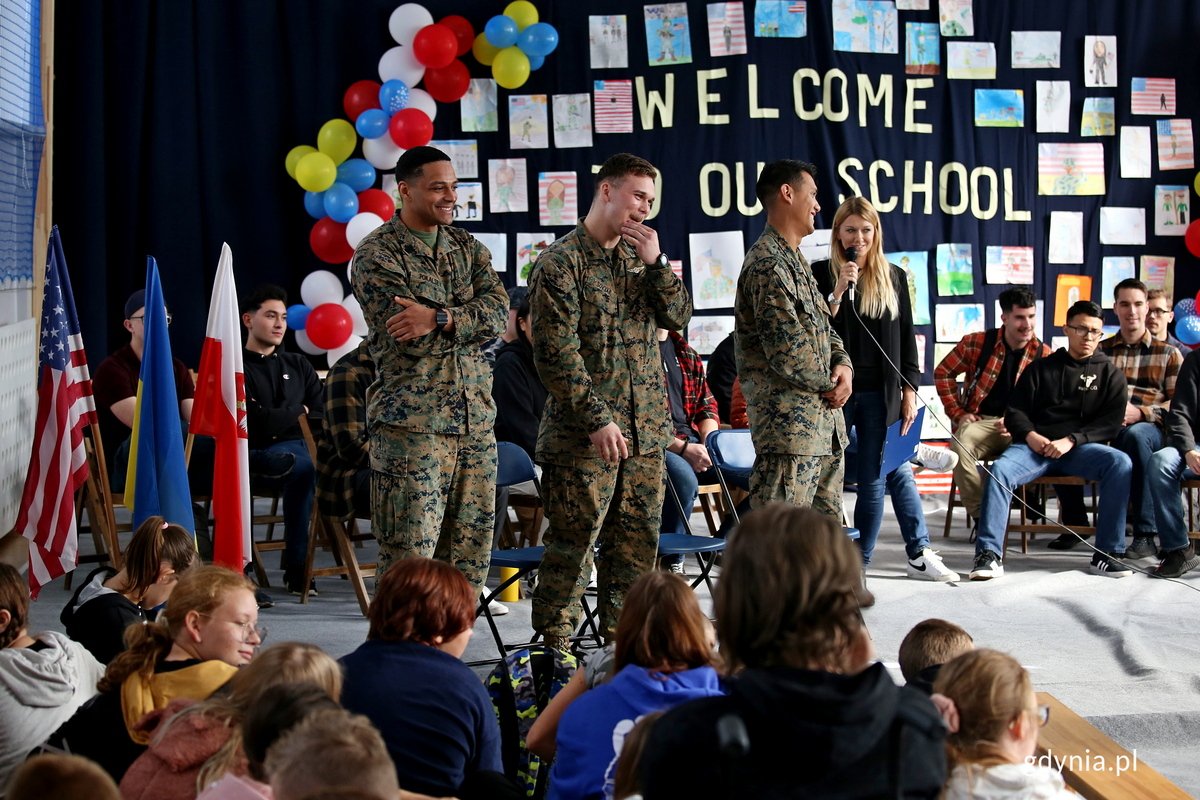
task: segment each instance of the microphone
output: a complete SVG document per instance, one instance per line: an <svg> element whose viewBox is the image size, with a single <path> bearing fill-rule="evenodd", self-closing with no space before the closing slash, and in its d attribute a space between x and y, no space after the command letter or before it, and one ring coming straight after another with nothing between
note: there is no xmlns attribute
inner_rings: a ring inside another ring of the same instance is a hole
<svg viewBox="0 0 1200 800"><path fill-rule="evenodd" d="M856 262L858 255L857 247L850 247L846 248L846 258L848 262ZM851 305L854 303L855 295L855 281L849 281L848 284L847 291Z"/></svg>

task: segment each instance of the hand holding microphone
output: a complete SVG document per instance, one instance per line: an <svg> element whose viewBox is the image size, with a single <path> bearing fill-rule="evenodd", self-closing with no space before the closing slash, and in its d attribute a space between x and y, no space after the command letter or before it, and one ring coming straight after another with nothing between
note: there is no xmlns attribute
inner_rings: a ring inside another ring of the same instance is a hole
<svg viewBox="0 0 1200 800"><path fill-rule="evenodd" d="M854 304L855 287L859 268L856 262L858 255L858 251L856 247L853 246L846 248L846 263L842 268L853 267L850 274L854 277L847 277L847 292L851 304Z"/></svg>

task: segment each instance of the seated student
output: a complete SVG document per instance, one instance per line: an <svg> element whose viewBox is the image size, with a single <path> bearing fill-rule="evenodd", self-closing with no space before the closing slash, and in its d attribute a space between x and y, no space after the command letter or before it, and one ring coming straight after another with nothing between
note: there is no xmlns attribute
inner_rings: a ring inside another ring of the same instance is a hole
<svg viewBox="0 0 1200 800"><path fill-rule="evenodd" d="M292 642L285 642L267 648L236 674L222 691L201 702L176 699L161 714L144 719L139 728L153 736L148 749L131 765L120 782L121 795L127 800L192 800L203 789L227 774L246 775L246 757L242 747L240 724L247 710L253 706L267 689L277 686L305 682L319 686L335 701L340 697L342 677L338 664L316 645Z"/></svg>
<svg viewBox="0 0 1200 800"><path fill-rule="evenodd" d="M277 286L265 285L255 289L242 304L242 322L248 333L243 353L245 373L246 421L250 452L251 480L277 475L287 463L291 465L282 480L285 548L283 552L284 584L291 594L301 594L314 490L315 470L297 421L300 414L321 415L323 394L319 378L306 357L283 351L281 344L287 328L286 292Z"/></svg>
<svg viewBox="0 0 1200 800"><path fill-rule="evenodd" d="M1193 349L1184 344L1170 333L1169 326L1174 319L1174 312L1171 302L1171 297L1164 288L1150 288L1147 292L1146 315L1146 328L1156 340L1164 342L1178 349L1184 357Z"/></svg>
<svg viewBox="0 0 1200 800"><path fill-rule="evenodd" d="M1069 800L1078 796L1066 789L1061 773L1050 767L1035 765L1028 760L1035 753L1039 729L1047 722L1049 709L1038 704L1028 673L1014 658L994 650L980 649L963 654L944 665L934 685L934 702L938 704L947 727L946 749L952 770L945 787L944 800L1010 797Z"/></svg>
<svg viewBox="0 0 1200 800"><path fill-rule="evenodd" d="M502 773L499 724L482 681L460 660L474 628L475 596L469 583L455 567L440 561L413 556L396 562L377 581L376 593L368 613L370 624L367 641L341 660L345 675L342 703L347 710L365 715L381 731L401 782L408 789L437 796L453 795L469 800L466 788L481 773Z"/></svg>
<svg viewBox="0 0 1200 800"><path fill-rule="evenodd" d="M497 440L517 444L533 458L541 416L547 400L547 391L540 378L533 363L531 309L528 297L523 295L516 311L516 336L500 347L496 355L493 371L492 395L496 405L495 435Z"/></svg>
<svg viewBox="0 0 1200 800"><path fill-rule="evenodd" d="M1166 578L1176 578L1200 567L1200 560L1188 535L1188 525L1182 504L1180 481L1200 479L1200 447L1196 444L1200 432L1200 350L1188 353L1178 377L1175 394L1165 425L1167 446L1153 454L1148 467L1149 489L1156 517L1156 526L1162 548L1162 560L1153 574Z"/></svg>
<svg viewBox="0 0 1200 800"><path fill-rule="evenodd" d="M920 622L909 631L900 644L898 658L902 674L907 684L921 690L927 694L932 694L932 686L942 665L961 654L974 648L973 639L963 628L945 620L933 618Z"/></svg>
<svg viewBox="0 0 1200 800"><path fill-rule="evenodd" d="M176 698L204 700L236 674L238 668L250 662L262 639L252 584L243 576L220 566L195 566L180 578L168 605L157 622L127 629L127 649L112 661L97 687L101 693L81 709L56 732L50 741L55 747L93 759L118 781L148 743L151 736L138 726L147 713L161 709Z"/></svg>
<svg viewBox="0 0 1200 800"><path fill-rule="evenodd" d="M734 386L738 376L735 354L736 346L736 332L730 332L715 348L708 359L706 372L709 388L717 403L717 415L722 420L733 420L733 408ZM742 401L744 410L744 397Z"/></svg>
<svg viewBox="0 0 1200 800"><path fill-rule="evenodd" d="M122 800L118 789L112 778L93 762L79 756L62 754L45 754L35 756L24 762L14 773L5 796L8 800L89 800Z"/></svg>
<svg viewBox="0 0 1200 800"><path fill-rule="evenodd" d="M1028 366L1011 393L1004 423L1014 441L993 464L985 487L971 580L986 580L1003 576L1002 548L1014 489L1045 474L1077 476L1099 481L1099 509L1095 552L1090 568L1093 573L1113 577L1125 577L1133 573L1124 563L1126 506L1130 488L1131 464L1128 455L1104 444L1119 433L1126 406L1126 381L1123 373L1096 347L1103 330L1101 307L1089 301L1078 301L1069 308L1063 328L1069 345Z"/></svg>
<svg viewBox="0 0 1200 800"><path fill-rule="evenodd" d="M648 713L674 707L689 700L722 694L718 675L712 665L714 658L711 628L688 584L669 572L649 572L640 577L628 591L615 634L615 673L609 681L583 694L565 710L557 727L556 750L547 797L559 800L602 797L611 792L618 758L624 737L638 719Z"/></svg>
<svg viewBox="0 0 1200 800"><path fill-rule="evenodd" d="M376 370L365 340L358 347L340 358L328 372L324 384L324 429L318 440L315 491L320 513L340 519L370 517L370 484L371 476L367 419L367 392L376 377Z"/></svg>
<svg viewBox="0 0 1200 800"><path fill-rule="evenodd" d="M103 666L83 647L57 632L28 633L29 587L20 573L10 565L0 562L0 732L0 790L5 785L12 771L30 751L39 745L96 692L96 684L103 675Z"/></svg>
<svg viewBox="0 0 1200 800"><path fill-rule="evenodd" d="M272 686L264 690L258 698L244 710L241 728L242 747L246 762L246 775L228 772L201 792L197 800L270 800L271 796L265 765L268 749L284 734L312 713L329 710L338 711L342 709L331 696L328 689L312 683L291 683Z"/></svg>
<svg viewBox="0 0 1200 800"><path fill-rule="evenodd" d="M718 641L728 674L725 696L697 700L670 710L652 729L642 757L640 776L646 800L682 797L937 797L945 778L944 727L932 703L917 690L895 685L882 664L874 662L871 642L860 611L871 599L862 584L861 555L836 522L810 509L773 503L750 513L731 535L715 595Z"/></svg>
<svg viewBox="0 0 1200 800"><path fill-rule="evenodd" d="M61 613L60 619L70 637L84 646L102 663L106 664L125 649L124 633L128 625L152 622L160 607L164 605L182 575L197 561L196 543L191 534L181 526L167 523L161 516L150 516L135 532L123 556L124 566L118 571L109 566L100 566L83 581Z"/></svg>
<svg viewBox="0 0 1200 800"><path fill-rule="evenodd" d="M397 774L381 735L366 717L339 710L313 712L296 724L269 748L265 764L274 800L304 800L325 789L353 788L366 797L378 800L391 800L399 795Z"/></svg>

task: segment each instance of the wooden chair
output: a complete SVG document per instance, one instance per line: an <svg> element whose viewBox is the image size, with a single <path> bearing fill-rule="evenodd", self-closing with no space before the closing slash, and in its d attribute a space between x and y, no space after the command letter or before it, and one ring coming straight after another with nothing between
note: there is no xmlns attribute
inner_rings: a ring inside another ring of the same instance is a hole
<svg viewBox="0 0 1200 800"><path fill-rule="evenodd" d="M1191 540L1200 540L1200 495L1200 480L1187 480L1182 482L1182 486L1186 500L1188 537Z"/></svg>
<svg viewBox="0 0 1200 800"><path fill-rule="evenodd" d="M95 547L95 554L78 556L77 564L110 562L118 571L122 565L122 555L119 542L119 532L132 530L128 523L117 524L114 511L115 506L122 505L123 495L112 493L99 425L93 424L84 429L83 436L86 457L88 462L88 477L78 493L76 505L77 513L77 529L80 534L91 533ZM73 572L67 572L65 588L70 589ZM87 525L81 524L84 511L87 517Z"/></svg>
<svg viewBox="0 0 1200 800"><path fill-rule="evenodd" d="M1042 508L1045 508L1045 489L1050 486L1059 485L1092 486L1092 519L1094 524L1098 506L1098 482L1074 476L1046 475L1030 481L1017 489L1015 494L1019 500L1018 504L1019 520L1015 526L1011 520L1011 513L1005 533L1003 549L1006 553L1010 534L1018 532L1021 536L1021 553L1028 553L1028 534L1045 533L1060 534L1064 532L1062 525L1046 521L1034 522L1030 507L1031 498L1039 496L1043 499ZM1096 529L1095 524L1088 526L1073 526L1071 529L1082 535L1086 534L1095 535Z"/></svg>
<svg viewBox="0 0 1200 800"><path fill-rule="evenodd" d="M313 577L342 576L349 580L357 598L362 614L366 616L371 601L363 579L376 577L377 563L359 564L355 551L355 543L373 539L373 533L359 533L355 518L343 520L321 513L318 502L314 498L314 502L301 596L301 604L307 604ZM317 464L317 449L312 429L306 417L301 414L299 421L304 440L314 464ZM314 556L319 537L334 556L335 566L314 568Z"/></svg>

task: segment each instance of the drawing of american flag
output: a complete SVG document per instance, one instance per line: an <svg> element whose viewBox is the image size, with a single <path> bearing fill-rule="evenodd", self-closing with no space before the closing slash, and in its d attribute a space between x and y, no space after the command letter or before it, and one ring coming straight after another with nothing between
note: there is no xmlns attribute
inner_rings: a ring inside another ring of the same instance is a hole
<svg viewBox="0 0 1200 800"><path fill-rule="evenodd" d="M594 104L595 124L594 129L596 133L632 133L633 127L632 80L595 80L594 85Z"/></svg>
<svg viewBox="0 0 1200 800"><path fill-rule="evenodd" d="M60 236L56 225L50 238L43 299L38 378L38 405L34 423L34 440L15 529L30 541L28 575L32 598L36 599L41 587L76 567L78 539L74 494L89 476L83 430L97 421L91 381Z"/></svg>
<svg viewBox="0 0 1200 800"><path fill-rule="evenodd" d="M707 4L710 52L714 56L745 54L747 50L743 6L743 2L723 2ZM728 47L726 46L725 29L729 29Z"/></svg>
<svg viewBox="0 0 1200 800"><path fill-rule="evenodd" d="M794 2L789 4L787 8L787 13L793 13L806 14L806 2L801 2Z"/></svg>
<svg viewBox="0 0 1200 800"><path fill-rule="evenodd" d="M1146 115L1174 115L1176 106L1175 79L1157 78L1135 78L1131 81L1131 113Z"/></svg>
<svg viewBox="0 0 1200 800"><path fill-rule="evenodd" d="M1040 143L1039 147L1038 166L1039 175L1063 175L1068 173L1088 175L1098 174L1103 175L1104 170L1103 145L1098 143Z"/></svg>
<svg viewBox="0 0 1200 800"><path fill-rule="evenodd" d="M1190 120L1185 119L1157 120L1157 132L1159 163L1159 169L1192 169L1194 165L1194 146Z"/></svg>

